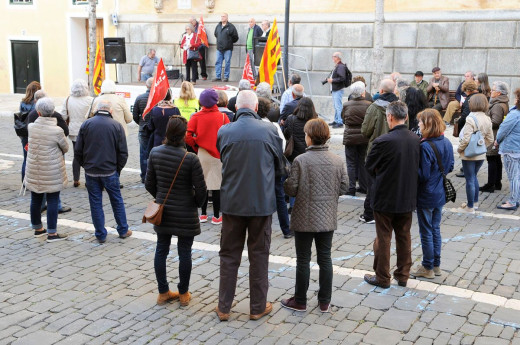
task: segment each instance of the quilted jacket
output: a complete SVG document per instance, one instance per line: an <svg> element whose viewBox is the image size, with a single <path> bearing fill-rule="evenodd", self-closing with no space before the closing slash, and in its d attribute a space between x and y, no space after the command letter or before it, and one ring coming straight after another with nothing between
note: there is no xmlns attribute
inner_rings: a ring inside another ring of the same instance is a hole
<svg viewBox="0 0 520 345"><path fill-rule="evenodd" d="M287 195L297 197L292 211L290 229L294 231L305 232L329 232L337 229L337 219L338 197L348 191L346 167L341 158L328 150L328 146L309 146L306 153L299 156L294 160L289 177L284 184L284 189Z"/></svg>
<svg viewBox="0 0 520 345"><path fill-rule="evenodd" d="M69 148L63 129L57 126L57 119L53 117L39 117L35 122L28 125L29 129L29 148L27 156L27 161L25 179L25 184L28 190L38 193L52 193L60 191L66 186L68 182L63 154L67 152Z"/></svg>
<svg viewBox="0 0 520 345"><path fill-rule="evenodd" d="M509 109L508 102L509 104L509 99L507 95L501 95L495 98L491 98L489 104L489 109L487 114L491 119L492 124L492 128L494 139L496 139L498 130L505 117L509 113ZM487 156L494 156L498 155L498 148L493 145L490 145L487 152Z"/></svg>
<svg viewBox="0 0 520 345"><path fill-rule="evenodd" d="M180 169L174 185L164 207L161 225L154 225L154 230L159 234L168 234L178 236L195 236L201 233L197 207L201 207L206 197L206 186L201 165L197 156L192 153L188 153ZM180 163L187 150L182 147L176 147L168 145L162 145L152 149L149 157L145 185L146 190L155 198L157 203L163 203Z"/></svg>
<svg viewBox="0 0 520 345"><path fill-rule="evenodd" d="M361 134L361 128L368 107L370 106L371 102L367 101L364 97L353 99L343 104L342 114L342 118L345 125L343 141L343 145L363 145L368 143L368 139Z"/></svg>

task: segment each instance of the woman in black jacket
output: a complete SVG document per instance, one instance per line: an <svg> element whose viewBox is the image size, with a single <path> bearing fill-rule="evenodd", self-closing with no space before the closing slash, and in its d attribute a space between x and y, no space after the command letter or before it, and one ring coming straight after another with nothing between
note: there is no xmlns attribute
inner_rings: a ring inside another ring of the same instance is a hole
<svg viewBox="0 0 520 345"><path fill-rule="evenodd" d="M301 154L305 153L307 146L305 140L304 125L311 119L318 118L313 102L310 97L303 97L299 102L293 114L288 116L285 123L284 134L285 137L288 141L293 136L294 144L293 154L288 157L289 162L293 162L295 158ZM295 198L290 196L290 203L289 214L291 213Z"/></svg>
<svg viewBox="0 0 520 345"><path fill-rule="evenodd" d="M191 298L189 290L189 282L192 268L191 253L192 244L195 236L201 233L198 213L198 208L202 206L206 196L206 186L201 165L196 154L186 152L184 139L186 134L187 120L181 116L172 116L169 120L166 131L166 137L163 145L153 148L149 157L145 185L146 189L155 199L157 203L163 203L177 171L178 174L164 207L161 224L153 226L157 235L157 244L154 263L154 267L159 291L157 302L160 305L178 298L183 306L188 305ZM179 277L178 292L173 292L169 290L166 273L166 259L168 255L172 236L177 236L177 245L179 260Z"/></svg>

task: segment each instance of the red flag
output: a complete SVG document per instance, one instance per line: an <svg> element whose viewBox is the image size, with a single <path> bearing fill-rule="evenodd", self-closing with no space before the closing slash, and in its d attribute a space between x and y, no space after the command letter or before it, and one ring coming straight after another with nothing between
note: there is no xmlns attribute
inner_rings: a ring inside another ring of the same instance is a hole
<svg viewBox="0 0 520 345"><path fill-rule="evenodd" d="M158 64L157 71L150 92L147 104L142 116L143 116L143 120L147 113L150 112L153 107L163 100L166 95L169 88L169 84L167 76L162 58Z"/></svg>
<svg viewBox="0 0 520 345"><path fill-rule="evenodd" d="M203 18L201 15L197 33L203 45L209 47L209 44L203 20Z"/></svg>
<svg viewBox="0 0 520 345"><path fill-rule="evenodd" d="M252 66L251 66L249 54L246 54L246 60L243 71L242 79L245 79L249 81L251 85L251 88L254 89L255 87L255 81L252 70Z"/></svg>

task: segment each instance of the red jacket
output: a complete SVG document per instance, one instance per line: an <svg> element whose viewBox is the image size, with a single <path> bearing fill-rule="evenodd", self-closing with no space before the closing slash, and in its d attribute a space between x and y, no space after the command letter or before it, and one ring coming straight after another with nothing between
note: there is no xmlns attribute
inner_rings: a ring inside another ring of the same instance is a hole
<svg viewBox="0 0 520 345"><path fill-rule="evenodd" d="M201 44L201 41L199 37L196 33L194 33L190 41L191 46L189 50L197 51ZM187 64L187 50L183 50L183 64ZM183 47L186 41L187 34L184 34L181 43L181 48Z"/></svg>
<svg viewBox="0 0 520 345"><path fill-rule="evenodd" d="M216 105L210 108L203 107L202 110L192 115L188 123L185 141L189 145L196 151L201 147L208 151L213 157L220 159L220 154L216 147L217 139L217 133L222 126L230 122L228 117L224 114L218 111L218 107Z"/></svg>

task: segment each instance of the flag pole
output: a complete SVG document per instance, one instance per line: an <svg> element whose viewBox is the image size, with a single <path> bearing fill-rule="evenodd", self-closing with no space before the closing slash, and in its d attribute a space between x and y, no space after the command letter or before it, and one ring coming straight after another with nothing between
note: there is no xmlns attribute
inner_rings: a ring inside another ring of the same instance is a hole
<svg viewBox="0 0 520 345"><path fill-rule="evenodd" d="M285 57L282 61L286 71L290 70L289 69L288 63L289 43L289 26L290 4L290 0L286 0L285 3L285 7L284 38L284 51L282 55L283 56ZM288 80L285 75L284 78L284 85L286 86L288 82Z"/></svg>
<svg viewBox="0 0 520 345"><path fill-rule="evenodd" d="M285 64L283 56L285 54L281 54L280 59L281 57L282 63L282 74L284 85L284 90L288 89L287 88L287 80L285 72L285 67L284 69Z"/></svg>

